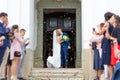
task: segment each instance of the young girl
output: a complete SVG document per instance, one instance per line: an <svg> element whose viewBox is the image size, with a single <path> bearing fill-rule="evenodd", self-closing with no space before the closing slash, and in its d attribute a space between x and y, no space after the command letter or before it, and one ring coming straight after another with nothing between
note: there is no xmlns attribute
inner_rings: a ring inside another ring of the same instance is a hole
<svg viewBox="0 0 120 80"><path fill-rule="evenodd" d="M11 61L12 59L11 73L12 73L11 80L17 80L17 73L20 60L21 56L21 52L23 44L24 44L24 40L22 38L19 33L19 29L18 25L13 25L12 27L12 31L14 34L14 36L11 42L10 56Z"/></svg>

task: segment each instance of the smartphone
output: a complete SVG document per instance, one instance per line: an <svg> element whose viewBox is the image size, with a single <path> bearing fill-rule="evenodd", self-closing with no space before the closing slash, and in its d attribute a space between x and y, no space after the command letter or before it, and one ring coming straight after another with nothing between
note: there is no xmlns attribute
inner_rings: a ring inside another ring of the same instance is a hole
<svg viewBox="0 0 120 80"><path fill-rule="evenodd" d="M93 28L93 31L95 31L95 28Z"/></svg>

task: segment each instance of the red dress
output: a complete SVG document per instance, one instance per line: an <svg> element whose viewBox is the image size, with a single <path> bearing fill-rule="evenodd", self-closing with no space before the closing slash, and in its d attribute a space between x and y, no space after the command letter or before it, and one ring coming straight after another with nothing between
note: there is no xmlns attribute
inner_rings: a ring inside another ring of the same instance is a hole
<svg viewBox="0 0 120 80"><path fill-rule="evenodd" d="M115 66L118 60L118 58L115 58L114 47L114 45L111 45L111 65L114 66ZM120 51L120 44L118 44L118 48Z"/></svg>

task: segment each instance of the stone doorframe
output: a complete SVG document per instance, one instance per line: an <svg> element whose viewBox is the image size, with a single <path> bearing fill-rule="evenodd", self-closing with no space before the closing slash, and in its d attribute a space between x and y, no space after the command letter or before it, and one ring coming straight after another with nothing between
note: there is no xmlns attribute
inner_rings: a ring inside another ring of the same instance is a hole
<svg viewBox="0 0 120 80"><path fill-rule="evenodd" d="M76 0L69 0L69 4L68 1L64 0L64 1L60 3L54 0L51 0L51 3L50 0L41 0L36 2L38 3L34 5L36 5L35 8L35 13L36 11L35 15L37 19L36 22L37 20L37 26L36 30L37 34L36 33L37 37L36 35L37 39L37 46L35 50L34 56L34 60L33 67L36 68L42 68L43 66L43 10L46 9L65 9L63 8L68 9L76 9L76 68L81 68L82 66L82 57L81 59L82 53L82 46L81 48L82 44L82 40L81 37L82 39L81 34L82 36L81 29L81 2L78 0L74 1ZM48 5L43 5L46 4Z"/></svg>

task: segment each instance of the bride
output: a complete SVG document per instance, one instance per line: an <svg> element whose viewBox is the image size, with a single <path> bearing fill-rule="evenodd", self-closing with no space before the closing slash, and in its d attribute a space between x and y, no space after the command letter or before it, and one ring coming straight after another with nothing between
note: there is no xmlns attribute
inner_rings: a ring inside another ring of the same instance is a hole
<svg viewBox="0 0 120 80"><path fill-rule="evenodd" d="M53 56L49 56L47 59L47 67L50 68L59 68L61 65L61 57L60 52L61 48L60 41L60 37L58 33L57 34L57 30L54 30L53 33Z"/></svg>

